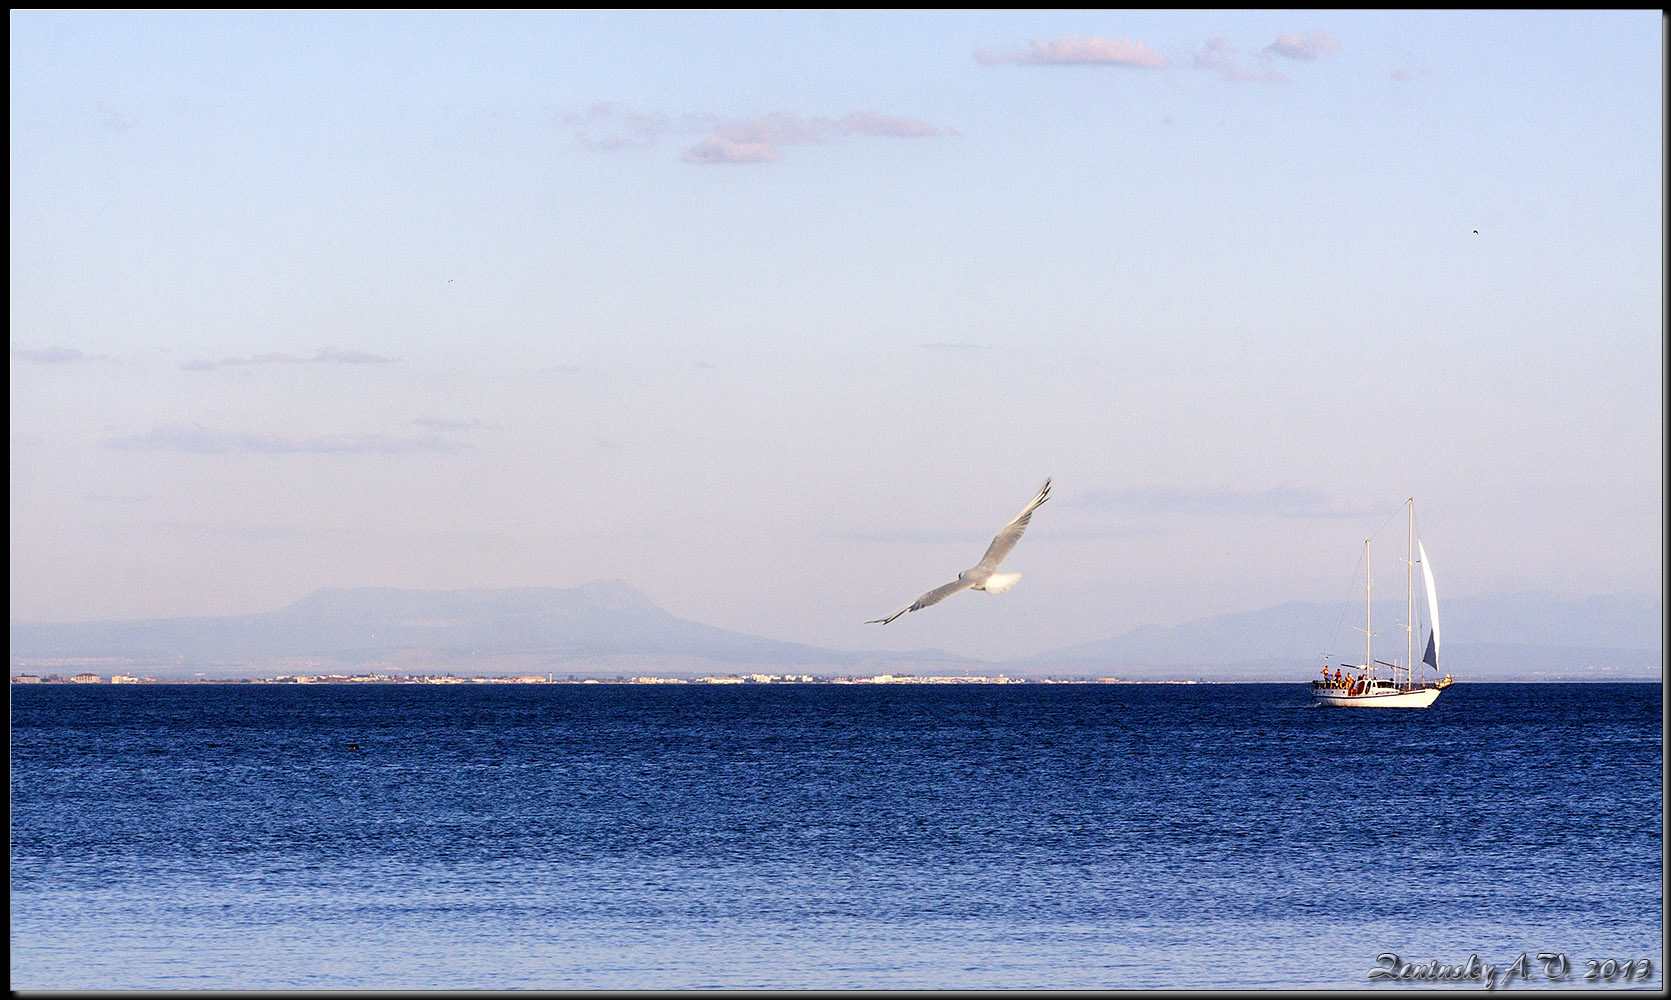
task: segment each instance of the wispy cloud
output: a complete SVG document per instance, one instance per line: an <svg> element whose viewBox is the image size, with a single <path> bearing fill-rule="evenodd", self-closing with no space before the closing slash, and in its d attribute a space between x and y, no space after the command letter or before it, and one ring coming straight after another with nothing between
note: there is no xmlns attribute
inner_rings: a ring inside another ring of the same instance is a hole
<svg viewBox="0 0 1671 1000"><path fill-rule="evenodd" d="M348 364L373 364L394 363L397 359L352 349L326 347L321 349L311 361L316 362Z"/></svg>
<svg viewBox="0 0 1671 1000"><path fill-rule="evenodd" d="M121 505L128 505L141 504L153 502L156 498L148 494L103 493L85 494L84 499L91 503Z"/></svg>
<svg viewBox="0 0 1671 1000"><path fill-rule="evenodd" d="M55 346L35 349L15 348L11 352L13 357L23 361L37 364L54 365L69 364L103 359L103 355L89 355L72 348Z"/></svg>
<svg viewBox="0 0 1671 1000"><path fill-rule="evenodd" d="M181 364L180 368L187 370L210 370L228 367L251 367L273 364L383 364L394 363L397 359L351 349L327 347L320 349L313 357L303 357L291 354L277 353L210 360L193 360Z"/></svg>
<svg viewBox="0 0 1671 1000"><path fill-rule="evenodd" d="M106 128L119 133L128 131L131 127L131 123L125 116L110 105L103 101L98 101L96 107L96 111L101 125Z"/></svg>
<svg viewBox="0 0 1671 1000"><path fill-rule="evenodd" d="M1208 41L1202 51L1195 56L1193 62L1196 67L1214 72L1227 81L1238 82L1258 81L1269 82L1287 82L1288 77L1268 66L1268 59L1261 57L1253 69L1242 65L1239 51L1223 38L1215 38Z"/></svg>
<svg viewBox="0 0 1671 1000"><path fill-rule="evenodd" d="M988 350L988 346L969 342L934 342L918 344L916 348L935 351L974 352Z"/></svg>
<svg viewBox="0 0 1671 1000"><path fill-rule="evenodd" d="M1136 514L1179 514L1205 516L1258 516L1296 518L1362 516L1369 511L1347 505L1315 491L1281 487L1258 491L1224 488L1197 490L1158 486L1112 491L1095 491L1084 495L1085 502L1095 506L1117 509Z"/></svg>
<svg viewBox="0 0 1671 1000"><path fill-rule="evenodd" d="M1308 33L1285 33L1252 55L1252 65L1243 65L1240 52L1224 38L1212 38L1193 59L1194 66L1217 73L1223 79L1235 82L1287 82L1289 77L1273 67L1274 60L1314 61L1320 56L1338 51L1339 43L1329 31L1321 30Z"/></svg>
<svg viewBox="0 0 1671 1000"><path fill-rule="evenodd" d="M597 104L583 112L561 115L558 120L573 129L577 148L607 150L647 148L666 136L702 136L695 144L682 151L682 161L698 164L772 163L781 158L784 147L828 142L852 137L917 138L956 134L952 130L906 117L888 115L872 110L862 110L835 117L799 115L785 110L741 119L727 119L710 115L692 115L676 119L618 108L610 104Z"/></svg>
<svg viewBox="0 0 1671 1000"><path fill-rule="evenodd" d="M1173 65L1146 42L1119 37L1085 37L1064 35L1053 39L1031 39L1026 47L1009 51L976 50L975 59L981 65L1092 66L1117 66L1135 68L1161 68ZM1318 57L1339 50L1339 42L1329 31L1321 30L1305 33L1281 33L1273 42L1245 57L1223 37L1211 39L1188 63L1196 68L1211 71L1230 81L1286 82L1289 77L1272 67L1274 60L1315 61Z"/></svg>
<svg viewBox="0 0 1671 1000"><path fill-rule="evenodd" d="M980 542L983 522L972 522L969 526L961 528L901 528L879 531L849 531L834 533L828 536L844 541L872 544L943 545L975 546Z"/></svg>
<svg viewBox="0 0 1671 1000"><path fill-rule="evenodd" d="M1388 72L1392 80L1400 82L1409 82L1426 75L1427 71L1415 57L1408 53L1399 53L1399 62Z"/></svg>
<svg viewBox="0 0 1671 1000"><path fill-rule="evenodd" d="M339 538L346 534L345 529L318 525L301 526L272 523L249 523L192 521L156 518L142 522L144 529L150 532L191 539L223 541L230 539L261 542L274 541L290 542L310 539L315 540Z"/></svg>
<svg viewBox="0 0 1671 1000"><path fill-rule="evenodd" d="M1262 51L1266 54L1294 60L1312 61L1322 54L1328 54L1338 51L1339 43L1327 29L1304 34L1286 33L1282 34Z"/></svg>
<svg viewBox="0 0 1671 1000"><path fill-rule="evenodd" d="M765 143L735 141L722 136L712 136L687 149L681 156L682 160L689 163L716 164L764 163L776 162L780 157L775 147Z"/></svg>
<svg viewBox="0 0 1671 1000"><path fill-rule="evenodd" d="M909 118L881 114L873 110L861 110L835 118L797 115L785 110L744 119L718 122L712 128L712 134L685 152L681 159L695 163L758 163L776 161L782 146L821 143L850 137L919 138L950 134L948 130Z"/></svg>
<svg viewBox="0 0 1671 1000"><path fill-rule="evenodd" d="M1005 52L977 51L974 58L980 65L1061 65L1120 66L1138 68L1158 68L1166 65L1164 58L1146 43L1122 38L1061 36L1053 40L1032 39L1026 49Z"/></svg>
<svg viewBox="0 0 1671 1000"><path fill-rule="evenodd" d="M460 432L489 429L495 429L499 426L476 419L466 420L429 416L422 416L410 420L411 424L437 432L445 433L450 432Z"/></svg>
<svg viewBox="0 0 1671 1000"><path fill-rule="evenodd" d="M580 112L564 112L557 115L558 122L570 128L578 148L601 151L646 148L667 135L701 130L702 126L689 119L680 122L659 114L621 109L611 103L597 103Z"/></svg>
<svg viewBox="0 0 1671 1000"><path fill-rule="evenodd" d="M364 434L349 433L299 437L263 432L233 432L209 430L198 426L160 426L144 434L108 439L101 444L113 450L172 452L194 454L329 454L334 455L451 452L464 450L469 446L436 436L420 437L398 437L374 433Z"/></svg>

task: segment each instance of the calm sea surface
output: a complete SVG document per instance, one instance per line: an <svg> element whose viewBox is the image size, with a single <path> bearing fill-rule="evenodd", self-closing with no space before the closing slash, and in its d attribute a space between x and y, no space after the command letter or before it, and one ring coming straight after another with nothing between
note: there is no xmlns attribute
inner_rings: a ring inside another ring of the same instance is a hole
<svg viewBox="0 0 1671 1000"><path fill-rule="evenodd" d="M1583 986L1589 962L1651 960L1649 977L1610 985L1662 986L1662 694L1659 684L1459 684L1426 711L1312 709L1299 685L724 686L516 685L425 686L51 685L11 687L11 982L13 988L920 988L1367 987L1385 952L1415 966L1527 963L1512 987ZM1568 978L1551 982L1538 953L1566 955Z"/></svg>

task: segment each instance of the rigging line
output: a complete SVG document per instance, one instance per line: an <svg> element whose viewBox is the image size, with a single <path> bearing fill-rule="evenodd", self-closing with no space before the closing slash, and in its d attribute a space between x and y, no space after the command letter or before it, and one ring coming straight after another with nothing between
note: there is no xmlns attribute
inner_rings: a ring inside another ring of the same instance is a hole
<svg viewBox="0 0 1671 1000"><path fill-rule="evenodd" d="M1364 568L1364 555L1361 551L1359 557L1344 592L1346 596L1340 599L1340 613L1329 641L1328 650L1333 651L1340 647L1340 636L1348 610L1352 606L1353 594L1357 587L1357 582L1362 576L1360 570ZM1380 535L1394 519L1402 513L1404 505L1400 504L1368 537L1371 541Z"/></svg>
<svg viewBox="0 0 1671 1000"><path fill-rule="evenodd" d="M1362 576L1360 571L1363 566L1364 556L1361 550L1359 556L1337 601L1339 611L1335 625L1330 637L1327 649L1332 653L1340 648L1340 638L1348 611L1354 606L1355 594Z"/></svg>
<svg viewBox="0 0 1671 1000"><path fill-rule="evenodd" d="M1404 512L1403 509L1404 505L1402 503L1397 510L1396 510L1377 528L1368 536L1372 540L1380 535L1394 519Z"/></svg>

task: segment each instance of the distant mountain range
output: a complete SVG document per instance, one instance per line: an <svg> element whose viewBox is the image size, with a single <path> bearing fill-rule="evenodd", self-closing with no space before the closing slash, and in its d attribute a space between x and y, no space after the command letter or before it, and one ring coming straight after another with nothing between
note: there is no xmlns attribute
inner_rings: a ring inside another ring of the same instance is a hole
<svg viewBox="0 0 1671 1000"><path fill-rule="evenodd" d="M1571 598L1528 592L1510 595L1479 595L1449 599L1441 608L1441 669L1463 680L1657 678L1661 675L1663 610L1661 599L1641 595ZM1093 666L1127 677L1263 680L1291 679L1319 668L1325 651L1352 664L1363 661L1362 605L1348 608L1338 604L1291 602L1258 611L1209 617L1171 627L1145 626L1117 637L1051 650L1027 661L1034 669L1064 671ZM1404 662L1403 634L1384 625L1405 618L1403 604L1373 607L1376 658Z"/></svg>
<svg viewBox="0 0 1671 1000"><path fill-rule="evenodd" d="M990 673L1111 676L1133 679L1299 680L1314 670L1331 638L1348 659L1359 640L1341 606L1292 602L1260 611L1217 616L1170 627L1152 626L1006 663L974 660L939 650L851 652L762 638L677 618L624 582L600 581L579 587L424 591L383 588L325 589L277 611L242 616L10 625L12 673L142 673L162 679L369 671L456 675L526 673L580 676L715 673ZM1454 598L1445 605L1441 665L1462 680L1659 678L1661 666L1662 604L1649 596L1569 599L1537 594ZM1380 636L1377 650L1390 649L1391 637Z"/></svg>
<svg viewBox="0 0 1671 1000"><path fill-rule="evenodd" d="M125 664L159 678L197 675L212 677L363 671L468 675L515 673L602 675L736 670L764 673L901 669L898 664L939 665L973 662L943 651L852 653L748 635L674 617L639 591L617 580L604 580L569 589L531 587L497 590L403 590L375 587L320 590L281 610L222 618L178 618L11 626L11 664L46 671L57 661L93 664L75 668L97 671L97 664Z"/></svg>

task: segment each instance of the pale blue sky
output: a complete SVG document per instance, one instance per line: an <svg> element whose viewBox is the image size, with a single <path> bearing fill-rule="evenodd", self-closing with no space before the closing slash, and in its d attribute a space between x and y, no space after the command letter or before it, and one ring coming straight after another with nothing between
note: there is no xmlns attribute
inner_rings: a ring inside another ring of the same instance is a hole
<svg viewBox="0 0 1671 1000"><path fill-rule="evenodd" d="M819 645L1017 655L1207 615L1338 596L1364 537L1411 495L1444 592L1659 593L1663 567L1663 25L1659 14L1116 13L1042 11L986 14L11 14L11 617L25 622L269 611L323 586L560 587L619 577L682 618ZM1024 580L1004 596L962 595L885 627L866 625L969 566L1048 475L1056 489L1005 566Z"/></svg>

